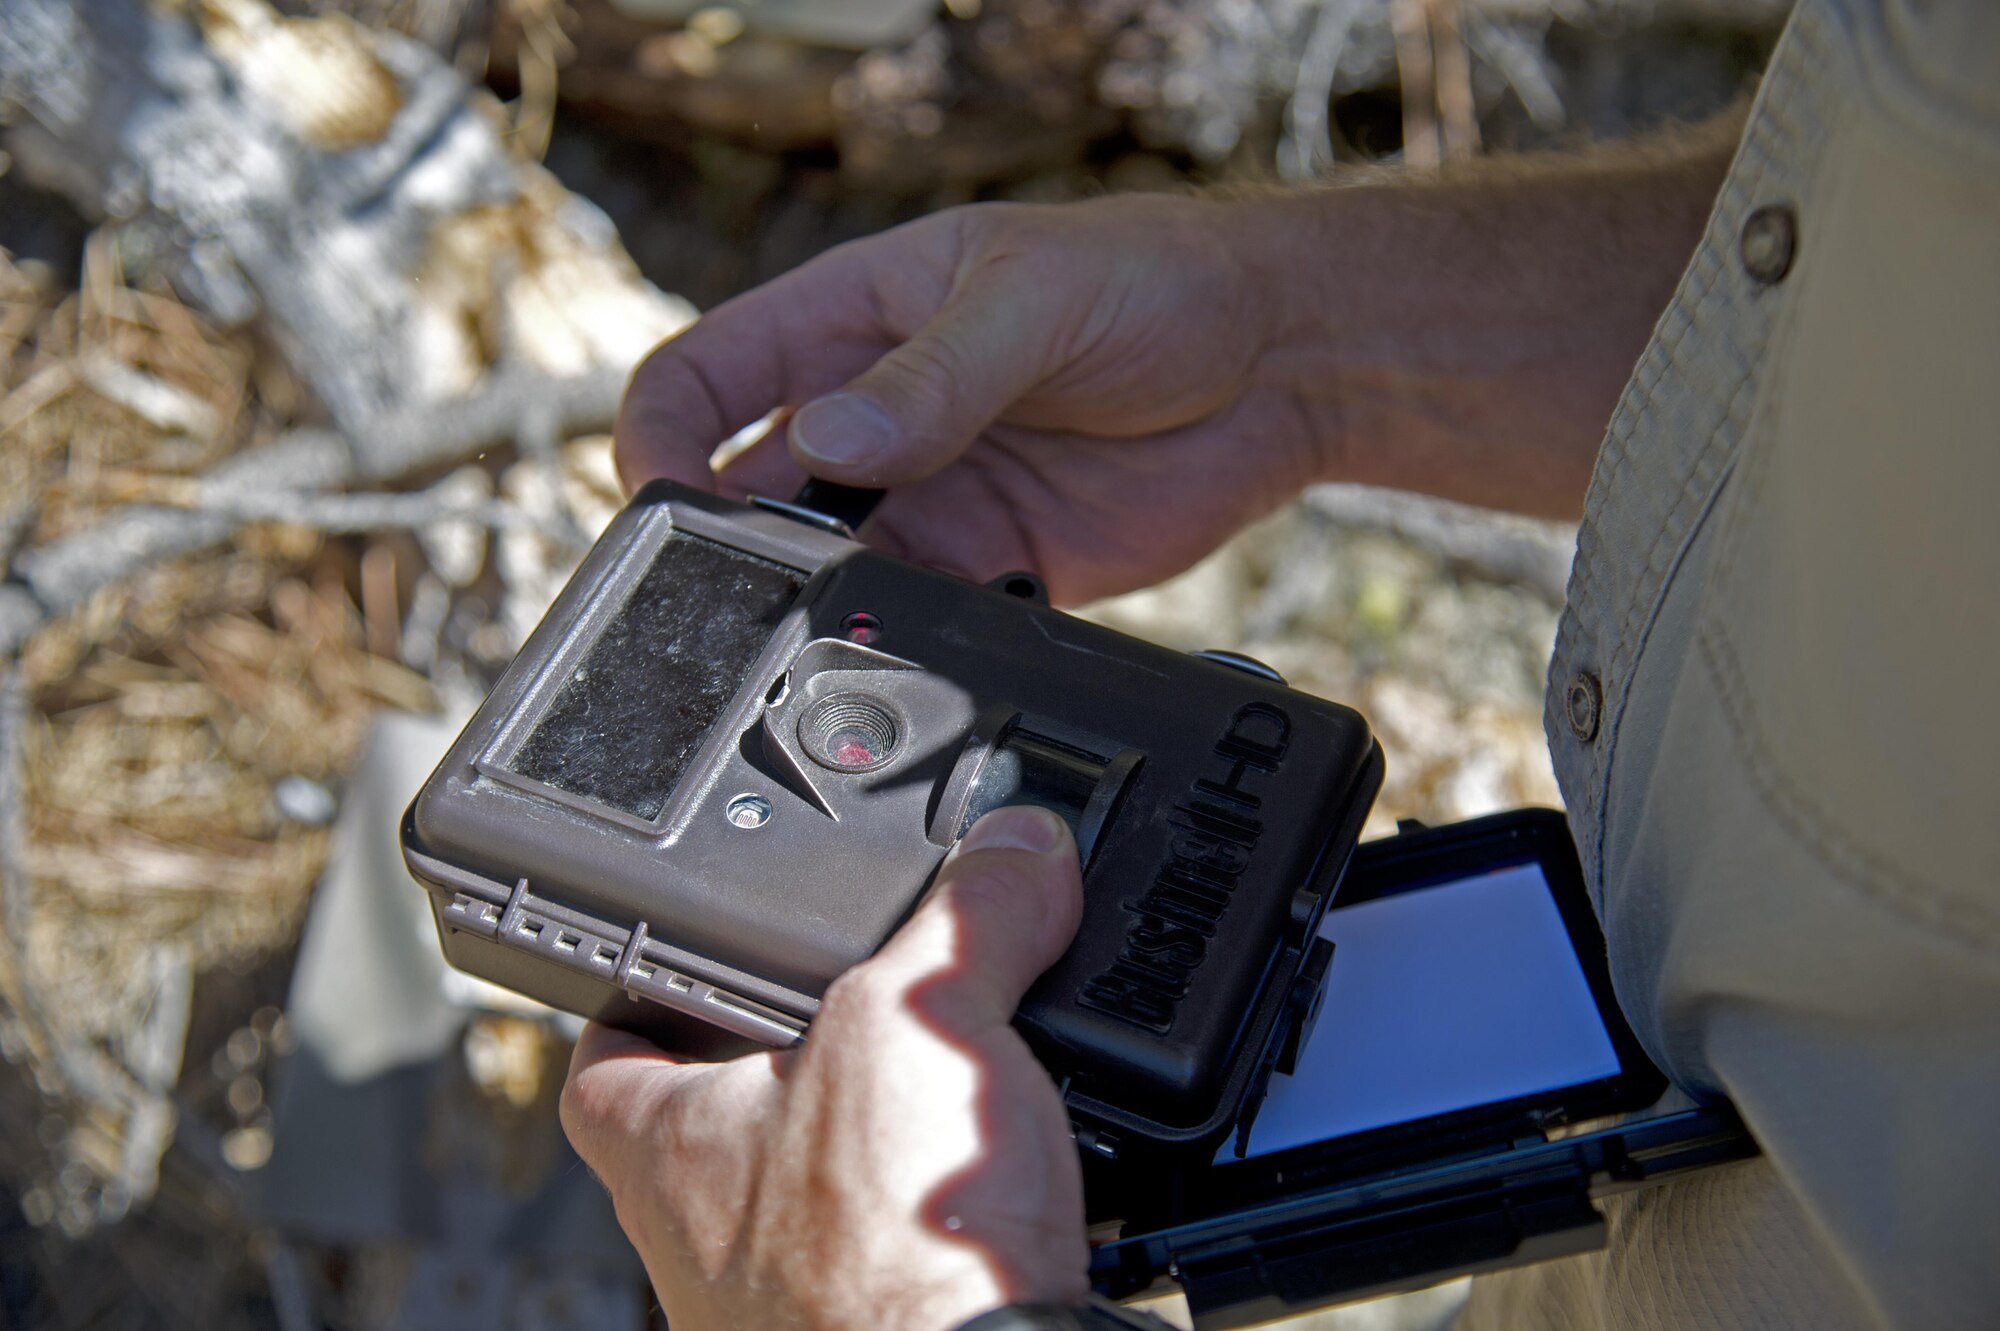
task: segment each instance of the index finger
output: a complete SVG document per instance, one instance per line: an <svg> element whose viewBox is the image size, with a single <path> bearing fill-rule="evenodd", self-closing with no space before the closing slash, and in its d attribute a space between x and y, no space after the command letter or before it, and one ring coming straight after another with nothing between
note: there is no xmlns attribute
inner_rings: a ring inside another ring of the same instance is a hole
<svg viewBox="0 0 2000 1331"><path fill-rule="evenodd" d="M942 300L947 276L939 271L929 218L841 246L774 280L723 303L650 352L631 376L614 428L618 470L629 491L658 476L712 491L715 482L708 460L721 444L777 407L798 405L849 382L914 331Z"/></svg>
<svg viewBox="0 0 2000 1331"><path fill-rule="evenodd" d="M575 1046L559 1104L559 1114L565 1130L581 1156L591 1161L599 1142L635 1136L671 1095L704 1076L715 1065L686 1062L642 1037L592 1022L587 1023Z"/></svg>
<svg viewBox="0 0 2000 1331"><path fill-rule="evenodd" d="M653 1180L663 1161L707 1160L707 1168L696 1172L725 1191L741 1186L740 1171L749 1158L740 1148L768 1113L778 1077L777 1053L752 1054L721 1063L686 1062L640 1038L590 1023L579 1040L559 1104L561 1123L578 1156L617 1195L618 1184Z"/></svg>

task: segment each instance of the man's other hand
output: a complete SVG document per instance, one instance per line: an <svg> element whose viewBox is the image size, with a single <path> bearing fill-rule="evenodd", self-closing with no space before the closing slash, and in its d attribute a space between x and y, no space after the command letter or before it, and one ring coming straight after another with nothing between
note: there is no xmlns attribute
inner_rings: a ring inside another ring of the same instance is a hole
<svg viewBox="0 0 2000 1331"><path fill-rule="evenodd" d="M1262 269L1273 248L1244 233L1276 222L1254 206L1178 197L1136 196L1068 206L984 205L950 210L841 247L718 308L652 353L635 374L617 425L618 464L629 486L659 475L733 495L791 496L808 472L829 480L891 490L864 534L873 544L981 580L1018 568L1040 573L1058 602L1071 603L1150 584L1189 565L1242 525L1277 506L1322 473L1327 430L1283 383L1274 364L1284 284ZM721 441L778 407L796 407L788 422L711 477L708 460Z"/></svg>
<svg viewBox="0 0 2000 1331"><path fill-rule="evenodd" d="M844 246L719 307L652 353L634 375L616 427L620 469L629 486L660 475L729 494L789 498L806 476L890 490L861 536L893 552L983 581L1014 568L1040 573L1057 603L1070 604L1150 584L1182 569L1313 481L1341 478L1573 520L1613 405L1693 249L1736 138L1728 119L1648 149L1495 161L1409 187L1386 183L1230 200L1140 194L1058 206L984 205L953 209ZM788 421L712 475L709 460L720 443L779 408Z"/></svg>
<svg viewBox="0 0 2000 1331"><path fill-rule="evenodd" d="M980 1312L1015 1301L1081 1301L1087 1263L1080 1167L1057 1090L1009 1023L1026 988L1068 947L1081 915L1078 852L1063 822L1040 808L1007 808L982 817L940 869L935 891L881 951L831 985L803 1046L719 1064L681 1063L640 1039L591 1025L578 1045L561 1105L564 1125L577 1150L607 1187L675 1331L749 1327L947 1331Z"/></svg>

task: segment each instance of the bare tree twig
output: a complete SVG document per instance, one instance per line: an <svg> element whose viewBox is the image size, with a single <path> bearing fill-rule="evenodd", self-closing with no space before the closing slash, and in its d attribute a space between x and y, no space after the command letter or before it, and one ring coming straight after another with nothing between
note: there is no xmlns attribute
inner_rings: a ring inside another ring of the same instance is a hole
<svg viewBox="0 0 2000 1331"><path fill-rule="evenodd" d="M1437 78L1437 103L1442 123L1445 160L1462 162L1478 155L1480 137L1472 81L1471 55L1463 33L1460 0L1426 0Z"/></svg>
<svg viewBox="0 0 2000 1331"><path fill-rule="evenodd" d="M1544 131L1559 128L1567 118L1564 104L1554 85L1547 54L1514 29L1489 21L1476 12L1465 15L1464 35L1473 52L1500 73L1519 98L1532 123Z"/></svg>
<svg viewBox="0 0 2000 1331"><path fill-rule="evenodd" d="M26 960L32 912L24 780L28 701L14 653L43 622L146 566L227 539L244 520L314 518L348 529L448 519L511 525L531 520L514 505L451 506L434 494L328 495L320 492L359 480L380 482L450 464L480 449L514 443L519 418L529 414L558 436L609 428L625 376L607 373L566 379L516 370L463 399L388 412L353 440L327 430L301 430L219 465L196 486L201 509L142 506L119 510L90 528L15 558L10 582L0 585L0 930L0 1020L9 1054L26 1055L47 1090L85 1101L100 1118L116 1124L117 1159L99 1194L66 1196L59 1205L112 1215L151 1195L176 1118L172 1103L105 1051L64 1034L41 1008Z"/></svg>
<svg viewBox="0 0 2000 1331"><path fill-rule="evenodd" d="M39 1052L46 1047L46 1036L28 999L28 981L25 969L29 907L25 849L27 826L25 791L25 729L27 722L26 690L17 667L0 664L0 934L0 1004L5 1006L0 1018L12 1023L10 1046L17 1040L29 1051Z"/></svg>
<svg viewBox="0 0 2000 1331"><path fill-rule="evenodd" d="M1286 138L1280 149L1280 171L1290 179L1309 179L1335 158L1328 118L1330 103L1341 57L1351 30L1361 11L1361 0L1323 0L1301 57L1293 91L1286 108Z"/></svg>
<svg viewBox="0 0 2000 1331"><path fill-rule="evenodd" d="M484 449L512 443L521 416L547 411L562 433L572 435L609 429L626 377L621 371L562 378L514 370L462 399L388 412L350 439L328 430L301 430L229 459L202 480L206 506L199 512L155 505L124 508L90 528L15 557L12 582L0 586L0 660L12 657L40 624L151 564L225 541L247 519L282 516L283 496L333 490L358 481L379 483L448 464Z"/></svg>
<svg viewBox="0 0 2000 1331"><path fill-rule="evenodd" d="M546 525L518 506L499 499L470 504L455 502L429 492L314 495L289 493L231 494L207 498L189 511L228 518L234 524L264 521L284 522L328 533L357 533L393 528L413 529L441 523L466 523L490 529L542 528Z"/></svg>
<svg viewBox="0 0 2000 1331"><path fill-rule="evenodd" d="M1400 86L1403 126L1403 162L1413 169L1435 168L1441 162L1436 119L1436 91L1433 56L1425 0L1388 0L1387 13L1393 36Z"/></svg>
<svg viewBox="0 0 2000 1331"><path fill-rule="evenodd" d="M222 426L213 408L190 393L148 373L101 353L85 357L77 368L82 381L101 396L128 409L168 433L188 435L203 439L213 439Z"/></svg>
<svg viewBox="0 0 2000 1331"><path fill-rule="evenodd" d="M226 6L148 3L144 0L9 0L0 6L0 138L24 175L141 238L150 269L173 279L181 296L228 325L259 317L293 368L360 450L364 473L381 423L460 386L452 356L439 357L433 340L474 314L508 323L549 264L622 303L619 327L575 328L522 342L545 370L571 371L578 341L598 363L621 362L693 314L643 281L595 209L514 157L476 92L431 50L389 31L366 32L349 22L283 15L261 1ZM99 390L172 427L201 433L200 411L128 368L100 363L20 387L0 408L0 418L19 419L92 374ZM428 282L446 249L497 208L534 225L538 239L519 265L464 259L473 281Z"/></svg>
<svg viewBox="0 0 2000 1331"><path fill-rule="evenodd" d="M0 94L15 105L7 142L27 174L71 197L89 213L167 222L163 235L189 237L176 282L226 322L268 313L273 334L345 429L421 396L413 312L420 294L412 283L439 218L516 194L518 170L456 75L427 49L388 33L358 39L352 30L323 26L318 35L349 48L342 68L361 71L391 90L401 109L371 134L298 120L300 103L270 95L270 80L313 77L316 67L269 64L274 17L255 7L150 5L141 0L23 0L0 7Z"/></svg>
<svg viewBox="0 0 2000 1331"><path fill-rule="evenodd" d="M154 1186L158 1158L173 1130L173 1109L101 1050L64 1037L38 1006L26 961L32 912L26 850L28 832L25 800L27 697L18 666L0 665L0 928L5 928L0 948L0 1018L7 1019L43 1077L53 1072L63 1089L90 1102L122 1122L117 1184L125 1190L125 1202L145 1198Z"/></svg>

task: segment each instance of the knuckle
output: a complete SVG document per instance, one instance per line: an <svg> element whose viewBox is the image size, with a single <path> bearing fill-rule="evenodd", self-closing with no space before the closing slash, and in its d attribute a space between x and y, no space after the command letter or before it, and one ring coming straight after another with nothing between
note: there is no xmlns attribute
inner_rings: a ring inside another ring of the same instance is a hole
<svg viewBox="0 0 2000 1331"><path fill-rule="evenodd" d="M967 377L967 356L950 339L936 333L920 332L907 341L900 350L896 366L902 389L915 400L913 404L933 412L947 408L955 397L953 388Z"/></svg>
<svg viewBox="0 0 2000 1331"><path fill-rule="evenodd" d="M955 900L980 909L1017 912L1048 895L1048 874L1040 870L1040 865L1022 856L982 856L952 877L950 886Z"/></svg>
<svg viewBox="0 0 2000 1331"><path fill-rule="evenodd" d="M951 229L963 255L972 255L1016 224L1023 210L1023 204L1006 201L985 201L959 205L938 215L940 222Z"/></svg>
<svg viewBox="0 0 2000 1331"><path fill-rule="evenodd" d="M824 995L817 1025L830 1025L835 1029L876 1026L896 1012L905 1000L904 988L885 974L881 967L865 963L837 978Z"/></svg>
<svg viewBox="0 0 2000 1331"><path fill-rule="evenodd" d="M682 362L682 348L676 345L675 339L669 338L653 346L639 362L628 378L623 397L621 414L647 414L660 396L672 394L684 369Z"/></svg>

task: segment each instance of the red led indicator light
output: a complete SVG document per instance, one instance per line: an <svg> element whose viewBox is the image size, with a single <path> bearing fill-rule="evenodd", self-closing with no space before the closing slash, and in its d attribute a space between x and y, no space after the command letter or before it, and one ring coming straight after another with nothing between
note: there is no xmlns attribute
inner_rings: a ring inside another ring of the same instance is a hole
<svg viewBox="0 0 2000 1331"><path fill-rule="evenodd" d="M840 627L847 640L859 645L870 645L880 637L883 624L878 617L865 611L854 611L843 617Z"/></svg>

